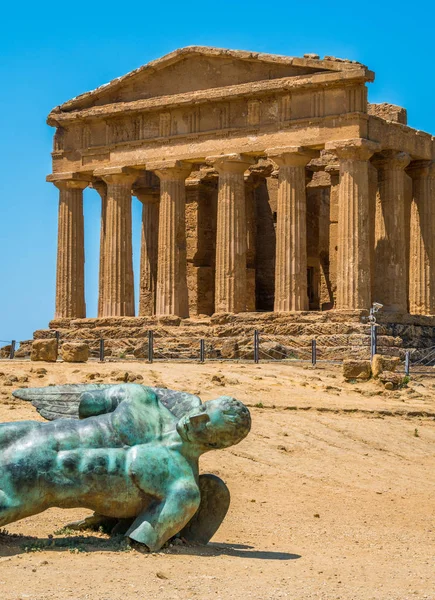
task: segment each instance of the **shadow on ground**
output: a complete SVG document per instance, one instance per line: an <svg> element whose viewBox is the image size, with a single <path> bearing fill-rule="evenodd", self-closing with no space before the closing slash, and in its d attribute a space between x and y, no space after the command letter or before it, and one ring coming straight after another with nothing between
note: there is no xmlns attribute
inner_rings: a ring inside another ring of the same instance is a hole
<svg viewBox="0 0 435 600"><path fill-rule="evenodd" d="M10 534L5 531L0 531L0 560L9 558L19 554L43 551L54 551L58 552L69 551L74 553L89 552L125 552L134 551L128 544L127 539L122 535L108 537L86 536L81 535L62 537L52 537L42 538ZM292 560L300 558L300 555L280 552L257 550L251 546L240 544L210 543L206 545L170 545L163 548L160 552L168 554L193 555L210 557L217 556L228 556L242 558L269 560Z"/></svg>

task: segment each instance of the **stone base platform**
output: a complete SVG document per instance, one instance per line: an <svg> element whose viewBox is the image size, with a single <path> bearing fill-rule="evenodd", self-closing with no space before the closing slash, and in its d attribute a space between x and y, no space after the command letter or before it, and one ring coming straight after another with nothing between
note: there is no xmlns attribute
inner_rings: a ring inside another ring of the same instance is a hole
<svg viewBox="0 0 435 600"><path fill-rule="evenodd" d="M205 340L206 359L254 359L254 331L258 330L260 337L260 359L310 359L312 339L316 339L318 360L340 360L346 358L368 358L370 354L370 328L367 311L330 311L320 312L312 311L289 313L261 313L217 314L212 316L183 319L176 317L123 317L80 319L59 319L51 321L48 328L34 332L34 339L53 337L57 331L61 343L72 340L88 342L93 356L98 356L100 338L105 340L105 356L116 358L134 357L144 359L148 357L148 332L153 331L154 358L171 358L199 359L200 339ZM435 317L431 317L378 313L378 349L380 353L403 357L406 349L410 349L416 355L435 344ZM24 354L25 343L22 347Z"/></svg>

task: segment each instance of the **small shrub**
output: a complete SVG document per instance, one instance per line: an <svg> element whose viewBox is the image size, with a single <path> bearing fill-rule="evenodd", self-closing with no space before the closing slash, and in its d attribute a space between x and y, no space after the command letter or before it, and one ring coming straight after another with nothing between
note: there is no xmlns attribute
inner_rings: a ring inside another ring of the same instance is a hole
<svg viewBox="0 0 435 600"><path fill-rule="evenodd" d="M420 437L419 434L418 430L416 427L414 430L414 437Z"/></svg>
<svg viewBox="0 0 435 600"><path fill-rule="evenodd" d="M262 402L258 402L260 403L256 403L254 406L254 407L259 408L264 408L264 406Z"/></svg>

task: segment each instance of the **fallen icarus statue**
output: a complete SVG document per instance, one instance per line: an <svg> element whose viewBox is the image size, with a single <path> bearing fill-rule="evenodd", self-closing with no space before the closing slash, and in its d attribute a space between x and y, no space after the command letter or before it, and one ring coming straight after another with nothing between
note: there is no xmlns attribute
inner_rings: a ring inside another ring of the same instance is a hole
<svg viewBox="0 0 435 600"><path fill-rule="evenodd" d="M134 384L113 385L79 384L44 388L19 389L13 395L31 402L50 423L31 421L0 424L0 527L41 512L51 507L70 508L84 507L94 511L94 516L84 521L82 525L111 522L130 539L152 551L160 549L164 543L177 534L189 541L207 543L222 522L229 507L229 492L224 482L214 475L199 475L198 462L200 455L210 450L224 448L238 443L248 434L251 424L249 411L241 402L229 397L221 397L204 403L195 395Z"/></svg>

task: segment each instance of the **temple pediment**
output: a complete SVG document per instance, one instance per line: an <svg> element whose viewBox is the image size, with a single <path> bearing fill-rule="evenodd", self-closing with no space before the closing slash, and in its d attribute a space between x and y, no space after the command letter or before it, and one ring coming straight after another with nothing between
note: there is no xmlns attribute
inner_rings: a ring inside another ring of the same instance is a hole
<svg viewBox="0 0 435 600"><path fill-rule="evenodd" d="M177 50L157 60L151 62L90 92L81 95L57 107L52 112L67 112L120 103L126 103L202 91L210 89L222 88L285 78L294 78L322 73L335 73L357 68L362 66L353 62L334 59L322 60L310 57L298 58L241 51L236 51L194 46Z"/></svg>

